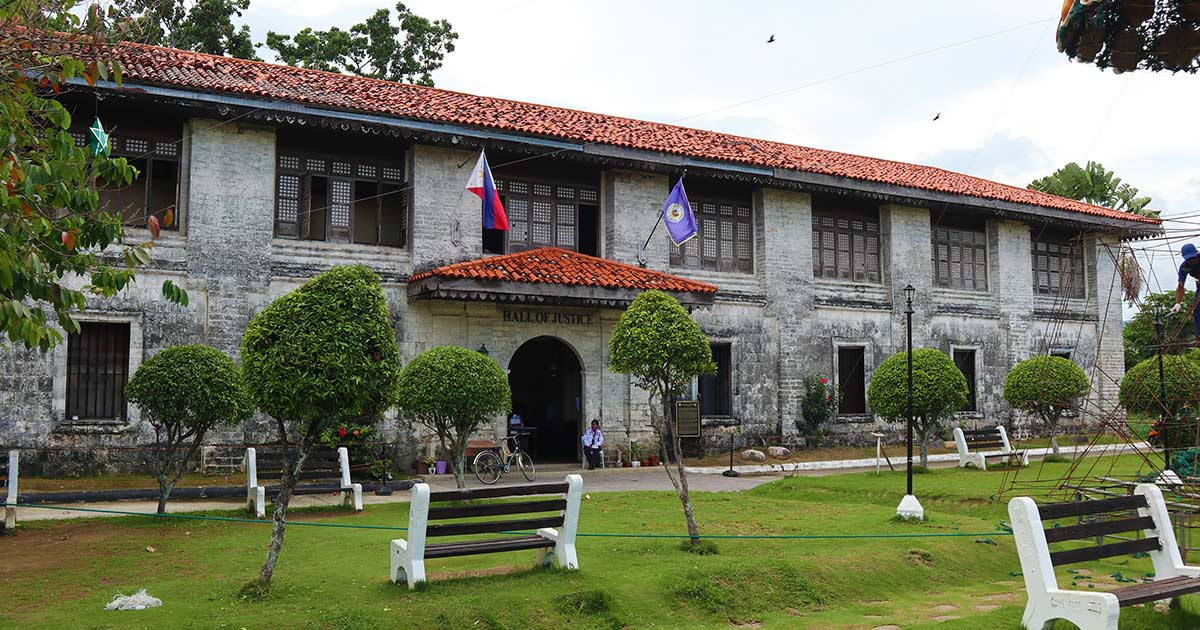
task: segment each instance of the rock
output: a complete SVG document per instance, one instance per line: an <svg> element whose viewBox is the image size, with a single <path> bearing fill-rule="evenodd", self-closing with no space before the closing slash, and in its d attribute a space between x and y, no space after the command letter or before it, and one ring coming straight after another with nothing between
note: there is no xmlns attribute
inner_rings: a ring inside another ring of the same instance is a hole
<svg viewBox="0 0 1200 630"><path fill-rule="evenodd" d="M784 447L778 446L772 446L767 449L769 456L778 459L788 459L792 456L790 450Z"/></svg>
<svg viewBox="0 0 1200 630"><path fill-rule="evenodd" d="M741 452L742 459L760 462L765 461L766 455L761 451L753 449L747 449Z"/></svg>

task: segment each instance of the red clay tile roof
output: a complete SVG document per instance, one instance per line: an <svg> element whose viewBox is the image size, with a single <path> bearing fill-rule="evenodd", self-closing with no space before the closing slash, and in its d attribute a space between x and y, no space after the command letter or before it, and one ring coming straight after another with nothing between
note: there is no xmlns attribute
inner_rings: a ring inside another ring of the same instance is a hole
<svg viewBox="0 0 1200 630"><path fill-rule="evenodd" d="M666 291L714 294L719 290L716 286L630 265L554 247L544 247L517 253L495 256L442 266L410 277L410 284L434 276L453 278L602 287L606 288L643 290L656 289Z"/></svg>
<svg viewBox="0 0 1200 630"><path fill-rule="evenodd" d="M928 166L924 166L633 119L326 72L136 44L123 44L119 51L127 81L165 85L194 90L237 93L250 96L413 119L486 128L578 142L591 142L742 164L807 172L1057 209L1096 216L1156 224L1161 221Z"/></svg>

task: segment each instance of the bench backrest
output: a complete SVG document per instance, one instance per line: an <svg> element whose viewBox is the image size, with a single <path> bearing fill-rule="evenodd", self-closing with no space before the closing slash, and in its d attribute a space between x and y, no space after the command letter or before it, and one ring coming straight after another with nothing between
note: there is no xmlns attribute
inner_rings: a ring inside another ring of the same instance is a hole
<svg viewBox="0 0 1200 630"><path fill-rule="evenodd" d="M1149 553L1155 565L1157 579L1173 578L1182 562L1160 489L1152 484L1139 484L1132 495L1107 499L1069 502L1038 505L1027 497L1017 497L1010 502L1009 511L1027 588L1033 588L1031 582L1040 583L1042 588L1058 588L1052 567L1142 552ZM1079 547L1080 541L1092 541L1115 535L1128 539L1109 543L1094 543ZM1073 542L1064 549L1050 550L1049 544ZM1047 526L1045 522L1072 519L1066 523ZM1144 536L1137 539L1137 532Z"/></svg>
<svg viewBox="0 0 1200 630"><path fill-rule="evenodd" d="M341 485L348 485L350 481L348 477L348 454L345 446L337 449L317 449L310 452L306 458L299 481L325 481L336 480ZM283 449L267 447L252 447L247 449L247 475L251 485L258 485L258 481L266 480L273 481L282 479L285 462Z"/></svg>
<svg viewBox="0 0 1200 630"><path fill-rule="evenodd" d="M966 445L970 451L995 450L997 449L1006 452L1011 450L1005 430L1002 425L990 428L973 430L959 429Z"/></svg>

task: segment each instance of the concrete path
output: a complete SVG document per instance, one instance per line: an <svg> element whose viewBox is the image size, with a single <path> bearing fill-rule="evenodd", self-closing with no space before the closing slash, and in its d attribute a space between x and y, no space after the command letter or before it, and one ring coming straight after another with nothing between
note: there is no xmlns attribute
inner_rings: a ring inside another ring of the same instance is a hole
<svg viewBox="0 0 1200 630"><path fill-rule="evenodd" d="M820 476L874 470L875 459L854 459L829 461L770 464L733 467L743 475L731 478L720 475L728 467L689 467L689 486L693 491L724 492L745 490L788 476ZM572 464L538 465L536 482L560 481L567 473L583 474L585 492L612 492L646 490L671 491L673 487L663 468L617 468L589 471ZM82 511L78 509L42 509L32 508L18 508L18 522L40 520L112 516L118 515ZM244 501L215 499L170 502L169 509L173 514L211 510L236 510L244 508ZM119 501L114 502L71 504L69 508L82 508L150 514L156 512L156 501ZM1131 445L1101 445L1088 450L1088 456L1111 455L1140 451L1145 452L1150 448L1145 442ZM330 495L303 495L293 498L291 505L296 507L333 506L341 505L339 497ZM389 496L378 496L371 493L364 494L364 505L387 503L407 502L409 495L408 491L398 491ZM453 475L426 476L425 480L434 490L450 490L456 487ZM947 468L957 466L957 453L930 455L930 467ZM526 483L518 472L501 478L500 485ZM1046 455L1050 449L1030 449L1031 458L1037 459ZM1062 447L1063 456L1069 456L1086 447ZM468 475L467 487L483 487L473 475ZM903 470L905 459L892 457L896 470Z"/></svg>
<svg viewBox="0 0 1200 630"><path fill-rule="evenodd" d="M583 470L578 465L546 465L538 468L536 482L560 481L569 472L584 475L585 492L609 492L639 490L674 490L663 468ZM70 504L64 509L18 508L18 523L25 521L116 516L120 515L84 511L70 507L151 514L157 510L157 501L116 501L106 502ZM760 474L731 478L714 475L696 475L689 478L691 490L718 492L745 490L784 477L780 474ZM171 513L183 513L213 510L238 510L245 507L244 501L213 499L169 502L168 508ZM339 496L330 495L302 495L292 498L292 507L336 506L341 504ZM398 491L388 497L365 493L363 499L365 505L402 502L408 502L409 491ZM453 475L435 475L425 479L434 490L453 490L456 486ZM498 485L523 484L526 480L519 473L505 476ZM468 477L468 487L483 487L473 475Z"/></svg>

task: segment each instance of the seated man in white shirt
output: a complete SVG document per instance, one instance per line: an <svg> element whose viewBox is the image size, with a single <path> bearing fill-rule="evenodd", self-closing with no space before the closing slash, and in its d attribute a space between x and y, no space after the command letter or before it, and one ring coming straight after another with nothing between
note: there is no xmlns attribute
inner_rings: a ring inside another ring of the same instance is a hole
<svg viewBox="0 0 1200 630"><path fill-rule="evenodd" d="M589 470L595 469L599 465L602 454L603 435L600 429L600 425L599 420L592 420L590 429L584 433L582 439Z"/></svg>

